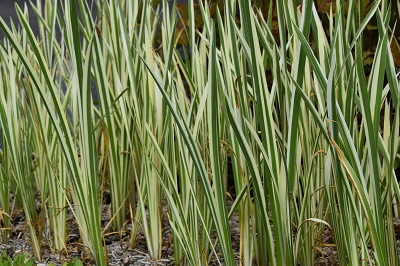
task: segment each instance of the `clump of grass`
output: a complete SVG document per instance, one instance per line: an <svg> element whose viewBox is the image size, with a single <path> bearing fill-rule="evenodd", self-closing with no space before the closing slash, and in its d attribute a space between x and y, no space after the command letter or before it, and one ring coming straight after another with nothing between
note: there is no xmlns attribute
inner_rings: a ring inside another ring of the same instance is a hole
<svg viewBox="0 0 400 266"><path fill-rule="evenodd" d="M310 0L298 6L296 1L270 3L260 10L248 0L228 1L219 5L210 5L205 1L188 1L188 17L183 31L176 32L177 21L182 19L175 5L165 1L154 6L148 1L94 1L98 15L93 15L86 1L38 1L35 10L40 19L40 34L36 37L30 29L27 13L17 8L22 31L9 28L1 18L0 27L7 37L0 49L0 69L3 74L0 83L0 130L2 137L0 185L0 205L9 214L9 196L12 191L21 201L28 222L36 258L40 258L40 240L44 234L54 251L60 252L66 248L66 212L68 208L74 213L84 245L88 247L98 265L108 264L103 244L105 230L100 223L104 187L110 190L111 226L121 234L131 222L131 246L135 246L138 229L143 230L150 256L154 259L162 258L162 205L166 204L172 230L176 265L207 265L214 257L218 263L248 265L313 265L332 243L325 243L326 233L333 237L338 263L345 265L398 265L398 258L393 219L398 216L399 187L395 171L400 157L399 144L400 97L398 73L392 54L391 6L385 0L362 6L351 0L344 7L340 0L321 13ZM377 20L377 42L370 70L364 66L363 34L372 20ZM236 211L239 218L240 238L238 255L233 248L230 220ZM190 45L181 53L177 47L181 37ZM233 194L233 208L228 209L227 194ZM196 12L200 12L203 25L196 25ZM35 199L42 204L41 212L37 213ZM2 226L7 227L10 221L5 219Z"/></svg>

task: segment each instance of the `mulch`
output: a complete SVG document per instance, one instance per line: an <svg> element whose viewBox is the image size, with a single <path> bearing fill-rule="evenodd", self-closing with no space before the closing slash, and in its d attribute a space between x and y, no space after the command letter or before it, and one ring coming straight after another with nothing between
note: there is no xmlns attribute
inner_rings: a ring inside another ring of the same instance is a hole
<svg viewBox="0 0 400 266"><path fill-rule="evenodd" d="M153 260L149 255L143 230L139 229L135 246L132 250L129 243L132 230L130 223L126 227L126 231L121 235L114 233L109 228L104 237L109 261L109 265L147 265L151 266L162 265L170 266L175 265L173 248L171 227L166 214L167 210L166 204L164 204L163 211L163 226L162 233L163 237L162 256L161 260ZM62 254L55 254L50 248L49 244L44 240L42 242L42 260L35 262L40 266L45 266L50 264L59 265L71 261L76 257L80 258L85 265L95 265L94 260L87 248L82 245L79 236L79 231L75 219L70 211L67 215L67 230L69 234L67 241L67 251ZM22 210L17 210L13 214L12 232L7 243L0 245L0 253L6 251L7 255L13 258L21 253L33 254L30 244L29 230ZM319 252L314 265L339 265L339 264L331 230L325 229L322 239L322 244L317 248ZM236 264L239 265L240 229L238 216L236 212L230 222L232 237L232 242L235 255ZM106 203L103 207L102 225L105 226L110 220L110 205ZM395 228L397 239L397 245L400 255L400 219L395 219ZM209 265L218 265L217 259L213 257ZM232 206L233 202L228 199L228 208ZM217 254L221 253L217 246ZM215 240L215 234L211 237Z"/></svg>
<svg viewBox="0 0 400 266"><path fill-rule="evenodd" d="M168 220L166 203L164 204L163 211L163 223L162 234L163 238L162 253L162 258L158 260L152 259L149 254L146 243L146 239L142 229L139 228L134 248L131 248L129 243L132 230L131 224L127 224L125 232L121 235L113 232L109 229L105 232L104 241L106 245L106 250L108 255L109 265L151 265L149 266L164 265L169 266L175 265L171 227ZM80 258L84 265L95 265L94 260L88 249L81 244L78 226L70 210L67 215L67 230L68 234L67 245L67 251L60 254L55 254L51 249L48 242L43 239L41 249L42 260L36 262L38 266L46 266L51 263L55 265L61 265L66 262L72 261L76 257ZM7 243L0 245L0 253L5 251L8 256L15 258L18 254L23 253L34 254L30 244L30 236L28 226L22 210L18 210L13 213L12 230ZM233 237L233 246L236 258L239 258L239 223L238 216L235 214L230 223ZM110 204L103 204L102 225L104 228L110 220ZM210 260L210 265L218 265L215 257ZM231 207L233 202L229 201L227 206ZM219 250L217 246L217 255Z"/></svg>

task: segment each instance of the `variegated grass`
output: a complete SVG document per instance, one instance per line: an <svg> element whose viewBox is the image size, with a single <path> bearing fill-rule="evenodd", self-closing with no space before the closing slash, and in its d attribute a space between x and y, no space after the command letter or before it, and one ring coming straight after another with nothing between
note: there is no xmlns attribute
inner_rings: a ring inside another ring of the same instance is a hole
<svg viewBox="0 0 400 266"><path fill-rule="evenodd" d="M97 264L107 264L104 246L105 229L100 223L103 189L110 189L111 227L122 236L129 229L132 248L139 230L144 233L150 257L160 259L163 255L163 215L167 216L171 227L176 265L207 265L214 257L218 263L248 265L311 265L325 255L327 234L333 238L339 264L399 264L393 220L398 214L397 205L400 192L395 172L399 158L399 81L390 46L392 39L388 15L393 7L383 0L372 3L366 11L351 0L344 7L340 0L326 13L318 12L312 0L305 0L299 7L295 0L287 3L270 1L268 13L256 9L250 1L226 1L220 10L211 3L188 1L188 20L175 13L176 6L165 1L155 7L148 1L95 1L97 15L93 16L87 1L37 1L35 11L41 22L38 39L32 34L26 14L17 8L22 28L21 34L0 21L0 27L8 38L1 48L1 128L3 143L1 154L1 211L9 215L10 192L21 201L29 225L36 258L40 258L40 240L43 236L57 252L66 248L66 210L72 210L78 223L83 243L92 253ZM377 20L377 42L370 75L364 65L362 37L371 20ZM240 236L238 247L232 243L231 221L233 214L238 216ZM184 54L178 52L178 35L187 34L190 45ZM36 192L43 207L38 214L34 203ZM196 25L195 12L201 12L203 25ZM228 209L227 194L234 195L232 208ZM184 31L176 33L177 23L184 23ZM35 226L43 220L47 221L42 228ZM61 37L56 35L57 27L61 27ZM2 218L4 228L10 222ZM58 3L63 11L56 13Z"/></svg>

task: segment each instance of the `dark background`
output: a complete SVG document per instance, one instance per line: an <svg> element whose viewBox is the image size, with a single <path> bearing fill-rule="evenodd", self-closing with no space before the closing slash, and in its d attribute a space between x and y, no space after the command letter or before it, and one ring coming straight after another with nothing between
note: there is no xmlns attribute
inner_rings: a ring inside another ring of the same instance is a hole
<svg viewBox="0 0 400 266"><path fill-rule="evenodd" d="M32 10L30 1L35 2L37 1L35 0L0 0L0 15L7 24L10 25L10 20L12 20L13 21L15 25L20 25L18 24L19 20L16 11L15 6L18 5L23 10L24 10L25 3L28 9L30 25L34 33L38 33L38 20L34 11ZM0 30L0 40L2 41L4 37L4 33ZM91 0L86 1L91 5ZM63 1L59 1L59 3L61 2Z"/></svg>
<svg viewBox="0 0 400 266"><path fill-rule="evenodd" d="M10 19L12 19L15 23L19 20L18 19L15 8L15 4L18 4L21 8L23 11L23 7L25 3L30 8L30 4L29 0L0 0L0 17L2 17L7 24L10 25ZM30 9L29 15L30 15L30 20L33 31L37 31L37 18L35 18L35 16L34 12ZM0 29L0 38L1 40L5 37L3 33Z"/></svg>
<svg viewBox="0 0 400 266"><path fill-rule="evenodd" d="M17 14L15 9L15 5L18 4L23 11L24 4L26 4L29 10L30 24L34 32L38 32L38 24L37 19L34 12L31 8L30 0L0 0L0 17L1 17L6 21L9 26L10 24L10 19L12 19L16 25L18 21L18 19ZM177 3L182 4L187 3L187 0L178 0ZM0 40L2 41L4 37L4 33L0 30ZM138 1L136 0L131 0L134 1ZM35 2L35 0L32 1Z"/></svg>

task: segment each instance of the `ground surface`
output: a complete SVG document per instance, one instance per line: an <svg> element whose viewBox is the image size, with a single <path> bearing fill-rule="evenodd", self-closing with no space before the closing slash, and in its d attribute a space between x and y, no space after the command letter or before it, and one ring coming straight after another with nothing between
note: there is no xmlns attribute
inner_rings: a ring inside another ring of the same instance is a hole
<svg viewBox="0 0 400 266"><path fill-rule="evenodd" d="M105 236L105 240L110 265L166 265L175 265L171 229L166 215L163 215L163 238L162 259L156 261L151 259L148 252L146 244L146 240L142 230L139 230L135 247L131 250L129 243L131 232L131 227L129 223L127 226L127 231L122 235L122 239L118 234L113 234L109 229ZM72 214L69 213L67 219L68 228L67 253L62 255L53 253L46 241L42 241L42 261L35 261L40 266L45 266L51 263L58 265L70 261L76 257L80 258L86 265L95 265L92 258L85 247L80 244L78 227ZM22 210L18 210L13 213L12 235L6 244L0 244L0 254L4 249L9 256L13 258L22 252L33 254L32 249L29 243L29 238L28 227L25 219ZM336 250L333 237L330 231L325 229L323 238L322 245L316 248L320 251L316 259L315 265L339 265L337 259ZM233 248L235 253L237 266L239 264L239 250L240 244L239 219L236 212L230 222L232 236ZM110 220L110 205L103 205L102 227L106 226ZM400 219L395 219L395 226L398 248L400 253ZM213 258L210 265L218 265L216 258ZM233 202L229 199L228 206L230 208ZM164 214L168 211L165 206L163 209ZM217 248L217 253L221 252Z"/></svg>
<svg viewBox="0 0 400 266"><path fill-rule="evenodd" d="M127 230L121 237L109 230L106 232L105 241L110 265L175 265L171 229L166 215L163 215L163 238L162 259L156 261L151 259L148 252L146 241L143 231L139 229L135 247L131 249L129 244L131 233L131 225L127 224ZM76 257L80 258L86 265L94 265L93 259L89 254L86 248L80 244L78 227L72 214L69 213L67 219L68 228L67 253L62 255L53 253L46 241L42 241L42 260L35 262L40 266L45 266L51 263L58 265L70 261ZM6 244L0 244L0 253L5 250L9 256L13 258L22 252L33 254L32 248L29 243L29 230L21 209L13 213L12 235ZM238 216L234 215L230 223L233 237L232 238L234 251L238 259L239 252L239 225ZM103 205L102 227L106 226L110 220L110 205ZM211 260L211 265L218 265L215 258ZM165 206L162 212L166 213L167 209ZM229 207L232 205L232 201L228 202Z"/></svg>

